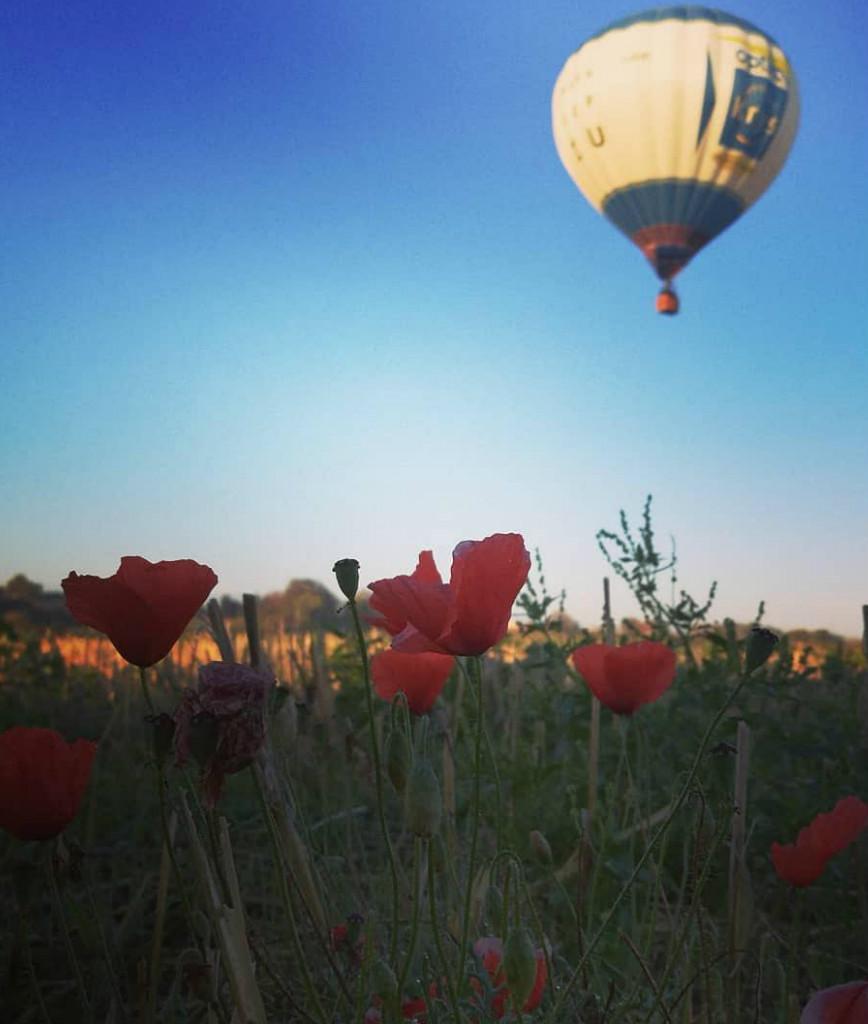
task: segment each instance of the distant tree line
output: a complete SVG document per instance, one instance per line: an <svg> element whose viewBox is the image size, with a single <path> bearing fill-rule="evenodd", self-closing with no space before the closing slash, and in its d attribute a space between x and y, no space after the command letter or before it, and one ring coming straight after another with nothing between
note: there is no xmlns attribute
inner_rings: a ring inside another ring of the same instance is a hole
<svg viewBox="0 0 868 1024"><path fill-rule="evenodd" d="M309 579L293 579L284 590L265 594L260 600L260 622L264 631L276 631L282 628L294 633L321 632L346 633L348 625L347 616L339 612L344 602L320 582ZM20 573L11 577L0 589L0 634L15 637L50 630L57 633L71 632L81 629L68 612L62 590L49 591ZM241 599L225 594L219 601L226 620L240 619L243 615ZM365 612L365 601L359 601L361 610Z"/></svg>

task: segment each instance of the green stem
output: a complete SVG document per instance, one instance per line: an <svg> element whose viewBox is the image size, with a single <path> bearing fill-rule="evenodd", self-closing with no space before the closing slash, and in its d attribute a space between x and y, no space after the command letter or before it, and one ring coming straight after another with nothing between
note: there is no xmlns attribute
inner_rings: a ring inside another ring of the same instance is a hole
<svg viewBox="0 0 868 1024"><path fill-rule="evenodd" d="M618 715L616 724L621 750L620 758L624 767L625 782L624 803L624 811L620 823L622 828L626 827L630 818L630 812L633 811L633 824L641 821L641 816L635 782L630 760L629 745L629 736L630 722L628 716Z"/></svg>
<svg viewBox="0 0 868 1024"><path fill-rule="evenodd" d="M370 676L367 647L361 625L355 600L351 598L348 602L354 624L362 663L371 742L374 761L376 791L378 814L381 832L387 849L392 883L392 930L390 944L390 964L397 967L397 957L399 918L399 886L397 869L394 851L386 821L385 814L381 760L376 730L372 688Z"/></svg>
<svg viewBox="0 0 868 1024"><path fill-rule="evenodd" d="M175 855L169 822L165 796L166 783L164 766L158 763L158 793L163 841L181 897L186 917L203 966L209 964L208 954L203 940L196 929L193 907L187 891L186 884ZM210 1005L216 1010L223 1024L228 1024L228 1014L222 1002L218 999ZM196 789L191 785L191 790L195 796Z"/></svg>
<svg viewBox="0 0 868 1024"><path fill-rule="evenodd" d="M285 912L290 928L290 934L296 957L301 967L306 991L309 999L313 1006L317 1019L323 1024L327 1024L327 1020L314 984L299 935L293 906L287 886L286 873L276 828L268 805L260 776L254 763L251 768L263 815L265 819L275 858L280 892Z"/></svg>
<svg viewBox="0 0 868 1024"><path fill-rule="evenodd" d="M535 905L532 899L527 885L524 879L520 879L522 886L526 902L531 912L544 956L547 974L547 984L553 993L556 991L555 979L553 969L553 964L551 960L542 921Z"/></svg>
<svg viewBox="0 0 868 1024"><path fill-rule="evenodd" d="M87 993L84 979L79 962L74 949L58 881L54 849L49 848L48 859L48 875L52 895L58 915L67 956L74 973L76 982L86 1021L93 1023L93 1011Z"/></svg>
<svg viewBox="0 0 868 1024"><path fill-rule="evenodd" d="M478 841L481 791L481 744L483 732L483 696L481 660L476 656L469 659L477 690L476 724L474 758L474 783L471 843L465 893L461 943L459 948L458 979L458 992L462 992L465 976L465 964L469 935L472 891L476 861Z"/></svg>
<svg viewBox="0 0 868 1024"><path fill-rule="evenodd" d="M225 875L219 843L216 807L207 807L205 815L209 842L221 892L221 899L227 906L232 907L232 898L228 882Z"/></svg>
<svg viewBox="0 0 868 1024"><path fill-rule="evenodd" d="M644 1024L649 1024L658 1007L664 1014L667 1012L661 1001L662 993L666 991L670 976L677 966L681 965L683 960L689 959L689 954L682 955L681 950L688 938L693 920L700 902L700 897L711 875L716 853L726 831L726 822L724 821L718 826L715 836L694 886L693 898L688 906L679 929L673 936L664 970L657 980L658 991L655 995L655 1001L644 1020ZM674 1013L675 1005L671 1008ZM660 863L662 868L662 857Z"/></svg>
<svg viewBox="0 0 868 1024"><path fill-rule="evenodd" d="M414 836L414 848L412 882L412 891L413 907L410 940L408 946L403 966L398 979L398 994L399 1000L403 998L404 986L411 964L415 949L418 932L420 902L420 866L422 841L419 836ZM429 859L428 870L431 871Z"/></svg>
<svg viewBox="0 0 868 1024"><path fill-rule="evenodd" d="M722 719L726 711L736 698L749 677L743 676L730 693L725 702L707 727L681 790L668 815L648 844L635 866L632 873L614 901L580 961L564 987L547 1020L547 1024L552 1024L561 1019L558 1014L577 980L582 969L598 944L622 903L629 893L641 870L659 841L668 828L689 792L710 738Z"/></svg>
<svg viewBox="0 0 868 1024"><path fill-rule="evenodd" d="M172 830L169 825L169 811L166 805L166 771L162 763L157 764L157 794L160 804L160 822L163 832L163 848L169 856L169 859L181 899L190 933L202 959L203 966L209 964L208 953L205 947L205 943L197 930L191 902L180 866L175 855L175 845L172 839ZM218 997L210 1007L216 1011L221 1021L225 1024L229 1019L224 1006ZM191 792L196 795L196 786L191 786ZM152 978L148 984L156 983ZM153 966L153 974L158 969Z"/></svg>
<svg viewBox="0 0 868 1024"><path fill-rule="evenodd" d="M143 695L150 715L156 715L156 708L148 688L146 678L146 669L142 667L139 667L139 676Z"/></svg>
<svg viewBox="0 0 868 1024"><path fill-rule="evenodd" d="M434 873L429 866L428 879L429 907L433 936L442 972L446 980L450 1006L455 1024L462 1024L454 985L442 942L437 915Z"/></svg>
<svg viewBox="0 0 868 1024"><path fill-rule="evenodd" d="M35 970L30 943L29 915L27 911L21 908L21 939L30 983L44 1024L52 1024L43 998L41 988Z"/></svg>
<svg viewBox="0 0 868 1024"><path fill-rule="evenodd" d="M84 872L84 881L87 898L92 917L96 925L105 960L109 982L114 995L119 1013L124 1021L128 1019L119 983L114 967L114 960L110 949L101 917L98 911L92 889L86 872Z"/></svg>
<svg viewBox="0 0 868 1024"><path fill-rule="evenodd" d="M158 795L164 847L167 851L181 896L187 918L190 924L194 935L198 935L193 927L193 910L179 866L175 857L174 848L168 818L165 795L166 780L163 765L158 765ZM207 963L206 951L200 946L200 953L203 959L203 964Z"/></svg>
<svg viewBox="0 0 868 1024"><path fill-rule="evenodd" d="M500 851L503 837L503 810L502 787L498 761L487 725L483 721L483 739L486 747L486 751L492 767L495 786L496 815L495 820L495 848L496 852ZM465 667L460 661L459 668L465 679L470 680Z"/></svg>
<svg viewBox="0 0 868 1024"><path fill-rule="evenodd" d="M792 903L793 910L791 930L790 957L790 972L791 978L790 991L799 993L799 966L802 944L802 921L804 905L804 891L800 889L794 889Z"/></svg>

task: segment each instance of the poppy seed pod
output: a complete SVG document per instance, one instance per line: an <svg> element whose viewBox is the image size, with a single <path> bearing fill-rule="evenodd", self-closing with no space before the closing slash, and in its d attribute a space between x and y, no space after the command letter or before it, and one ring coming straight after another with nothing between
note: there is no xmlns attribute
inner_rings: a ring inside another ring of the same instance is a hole
<svg viewBox="0 0 868 1024"><path fill-rule="evenodd" d="M422 838L430 838L438 832L442 813L442 800L439 782L429 762L420 758L414 763L407 784L406 809L406 827L414 834Z"/></svg>
<svg viewBox="0 0 868 1024"><path fill-rule="evenodd" d="M349 602L354 601L359 588L359 572L360 566L358 560L351 558L344 558L337 561L333 568L340 589Z"/></svg>
<svg viewBox="0 0 868 1024"><path fill-rule="evenodd" d="M385 756L387 774L397 793L403 793L406 786L411 760L411 751L407 737L403 729L399 727L391 730L387 740Z"/></svg>
<svg viewBox="0 0 868 1024"><path fill-rule="evenodd" d="M745 646L745 659L744 674L748 675L764 664L773 652L780 639L773 631L753 625L746 639Z"/></svg>
<svg viewBox="0 0 868 1024"><path fill-rule="evenodd" d="M503 967L507 985L516 1005L520 1008L527 1001L534 987L537 973L537 959L534 945L527 928L521 927L510 932L504 945L503 956Z"/></svg>
<svg viewBox="0 0 868 1024"><path fill-rule="evenodd" d="M176 762L182 766L191 753L202 767L203 796L208 807L213 809L219 797L225 775L236 773L247 767L260 749L265 739L264 709L268 692L274 685L274 677L245 665L216 662L200 666L198 688L187 690L174 715Z"/></svg>

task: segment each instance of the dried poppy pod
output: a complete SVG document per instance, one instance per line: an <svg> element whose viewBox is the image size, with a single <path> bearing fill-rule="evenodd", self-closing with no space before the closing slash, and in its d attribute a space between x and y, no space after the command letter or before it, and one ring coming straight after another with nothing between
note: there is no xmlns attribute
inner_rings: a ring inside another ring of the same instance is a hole
<svg viewBox="0 0 868 1024"><path fill-rule="evenodd" d="M237 773L249 765L261 748L265 739L264 709L268 692L275 685L273 676L246 665L215 662L200 667L198 689L187 691L175 712L175 747L177 763L182 766L191 754L200 762L203 770L203 795L207 806L213 808L218 800L225 775Z"/></svg>

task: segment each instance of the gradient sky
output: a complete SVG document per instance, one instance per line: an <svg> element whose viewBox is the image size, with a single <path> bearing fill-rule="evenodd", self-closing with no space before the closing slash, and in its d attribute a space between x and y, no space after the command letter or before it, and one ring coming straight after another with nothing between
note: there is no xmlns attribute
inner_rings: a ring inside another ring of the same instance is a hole
<svg viewBox="0 0 868 1024"><path fill-rule="evenodd" d="M568 589L567 608L584 622L597 621L605 565L593 536L625 507L635 520L651 491L658 531L677 538L685 586L698 592L718 578L717 615L749 620L762 597L771 624L825 626L858 636L868 583L868 262L866 9L860 0L815 4L754 0L730 8L768 30L787 50L800 81L803 120L790 160L769 193L679 276L682 314L672 319L654 315L655 278L637 250L587 205L560 165L551 137L549 96L563 61L585 38L635 7L603 1L414 4L349 0L121 0L9 0L0 13L0 373L0 582L18 570L54 589L69 570L109 575L123 554L198 558L219 572L221 592L270 591L301 575L329 582L336 557L356 556L365 580L410 571L420 548L432 546L444 569L456 541L516 530L542 552L550 586ZM615 590L617 616L635 610L621 588Z"/></svg>

